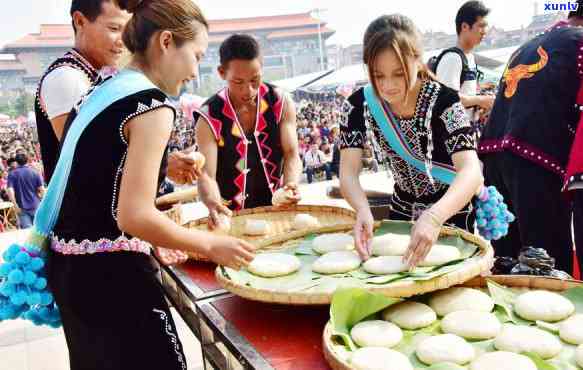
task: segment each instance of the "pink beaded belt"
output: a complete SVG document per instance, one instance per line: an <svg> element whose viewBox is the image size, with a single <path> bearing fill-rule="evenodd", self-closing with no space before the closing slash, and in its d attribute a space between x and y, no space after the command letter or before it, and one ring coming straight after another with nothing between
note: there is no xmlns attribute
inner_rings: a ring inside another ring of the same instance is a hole
<svg viewBox="0 0 583 370"><path fill-rule="evenodd" d="M121 236L114 241L107 239L101 239L95 242L87 240L78 243L74 240L67 242L63 240L53 237L51 241L51 249L62 254L69 255L75 255L90 254L106 252L112 252L127 251L144 253L149 255L151 251L151 244L136 238L128 239L124 236Z"/></svg>

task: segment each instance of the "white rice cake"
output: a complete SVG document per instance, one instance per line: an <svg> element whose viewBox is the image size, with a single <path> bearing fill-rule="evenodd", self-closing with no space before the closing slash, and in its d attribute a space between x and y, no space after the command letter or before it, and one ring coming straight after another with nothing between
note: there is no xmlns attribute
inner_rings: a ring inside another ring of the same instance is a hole
<svg viewBox="0 0 583 370"><path fill-rule="evenodd" d="M361 347L382 347L391 348L398 344L401 341L403 334L400 328L394 324L381 320L372 320L368 321L364 321L357 324L351 329L350 333L351 337L356 344Z"/></svg>
<svg viewBox="0 0 583 370"><path fill-rule="evenodd" d="M333 251L323 255L313 262L312 267L312 271L322 274L336 274L345 273L357 269L361 263L360 257L353 251Z"/></svg>
<svg viewBox="0 0 583 370"><path fill-rule="evenodd" d="M270 230L269 224L266 220L252 219L246 219L244 227L244 234L252 236L262 236L268 234Z"/></svg>
<svg viewBox="0 0 583 370"><path fill-rule="evenodd" d="M345 251L354 249L354 239L351 235L344 233L332 233L330 234L325 234L317 236L312 242L312 249L316 252L320 254L324 254L329 252L338 251Z"/></svg>
<svg viewBox="0 0 583 370"><path fill-rule="evenodd" d="M377 275L383 275L394 274L402 272L408 271L409 266L402 261L402 256L380 256L371 258L364 262L363 268L366 272Z"/></svg>
<svg viewBox="0 0 583 370"><path fill-rule="evenodd" d="M464 310L487 312L491 312L494 307L494 303L489 295L479 290L465 287L454 287L434 293L429 300L429 304L434 311L440 316L444 316L452 312Z"/></svg>
<svg viewBox="0 0 583 370"><path fill-rule="evenodd" d="M419 266L425 267L429 267L438 266L461 258L461 253L459 249L453 246L439 244L435 244L431 249L427 255L424 260L419 263Z"/></svg>
<svg viewBox="0 0 583 370"><path fill-rule="evenodd" d="M437 316L434 310L426 304L412 301L407 301L389 307L383 311L382 316L384 320L392 322L403 329L410 330L414 330L426 327L432 324L437 320Z"/></svg>
<svg viewBox="0 0 583 370"><path fill-rule="evenodd" d="M514 309L519 316L528 320L535 321L556 322L565 319L574 313L575 307L571 301L563 296L557 293L541 290L536 290L524 293L518 296L514 304Z"/></svg>
<svg viewBox="0 0 583 370"><path fill-rule="evenodd" d="M413 367L407 357L403 353L383 347L365 347L354 351L350 359L351 368L355 370L413 370Z"/></svg>
<svg viewBox="0 0 583 370"><path fill-rule="evenodd" d="M446 362L450 362L459 365L465 365L474 359L475 353L474 347L460 337L452 334L443 334L441 335L432 336L421 341L417 346L416 353L417 357L425 364L430 365Z"/></svg>
<svg viewBox="0 0 583 370"><path fill-rule="evenodd" d="M441 328L444 333L454 334L462 337L466 339L477 340L483 340L495 338L500 331L502 327L501 323L495 315L489 312L471 311L464 310L466 311L456 311L448 314L441 320Z"/></svg>
<svg viewBox="0 0 583 370"><path fill-rule="evenodd" d="M529 357L511 352L501 351L495 351L482 354L471 363L470 370L537 370L537 366Z"/></svg>
<svg viewBox="0 0 583 370"><path fill-rule="evenodd" d="M298 271L301 266L301 261L295 256L283 253L263 253L256 255L252 262L248 265L247 270L253 274L258 276L271 278L288 275Z"/></svg>
<svg viewBox="0 0 583 370"><path fill-rule="evenodd" d="M577 314L570 317L564 321L559 324L559 334L561 339L566 342L572 344L576 345L583 344L583 314Z"/></svg>
<svg viewBox="0 0 583 370"><path fill-rule="evenodd" d="M374 237L371 246L372 250L372 254L378 256L403 256L408 248L410 240L410 235L388 233L383 235Z"/></svg>
<svg viewBox="0 0 583 370"><path fill-rule="evenodd" d="M507 351L516 353L531 352L538 354L542 359L548 359L557 355L562 349L562 345L557 337L546 331L534 327L509 324L505 324L500 332L494 341L495 348L502 351Z"/></svg>
<svg viewBox="0 0 583 370"><path fill-rule="evenodd" d="M293 229L297 230L301 230L315 228L320 227L319 222L317 218L308 214L302 213L296 215L293 222Z"/></svg>

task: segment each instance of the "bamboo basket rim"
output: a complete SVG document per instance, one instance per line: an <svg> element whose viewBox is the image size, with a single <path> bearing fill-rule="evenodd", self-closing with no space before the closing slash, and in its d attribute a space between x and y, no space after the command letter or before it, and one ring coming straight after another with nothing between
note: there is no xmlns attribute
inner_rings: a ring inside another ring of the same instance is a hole
<svg viewBox="0 0 583 370"><path fill-rule="evenodd" d="M325 205L294 205L286 207L267 206L241 210L233 212L232 218L254 215L261 215L263 219L268 221L274 217L274 214L311 212L316 213L337 214L348 217L352 219L356 219L356 212L348 208ZM259 249L264 248L268 246L303 237L312 233L335 231L331 224L326 226L321 226L300 230L291 230L288 232L256 240L249 240L250 243L254 245ZM183 226L190 228L196 227L207 224L210 217L206 216L200 218L188 221ZM210 261L205 255L194 253L189 253L190 258L199 261ZM333 226L339 227L338 231L344 230L344 227L353 226L352 221L350 224L342 223Z"/></svg>
<svg viewBox="0 0 583 370"><path fill-rule="evenodd" d="M563 291L575 287L583 285L583 281L573 280L562 280L557 278L541 276L517 275L491 275L489 276L480 276L459 285L466 287L484 287L486 284L486 280L491 280L502 285L509 287L550 290L557 291ZM324 357L333 370L351 370L353 369L348 362L337 356L331 339L332 335L332 326L329 320L324 329L322 338Z"/></svg>
<svg viewBox="0 0 583 370"><path fill-rule="evenodd" d="M446 288L460 284L482 274L488 273L493 264L494 252L492 246L480 237L463 230L449 227L443 227L439 236L460 236L465 240L474 244L480 248L479 254L463 262L459 269L430 280L422 281L399 281L385 285L375 286L369 286L364 289L387 296L404 298ZM264 302L291 305L327 305L331 303L333 292L287 292L256 288L241 284L230 279L224 275L220 265L215 271L216 279L222 287L234 294L247 299ZM381 225L379 221L375 226Z"/></svg>

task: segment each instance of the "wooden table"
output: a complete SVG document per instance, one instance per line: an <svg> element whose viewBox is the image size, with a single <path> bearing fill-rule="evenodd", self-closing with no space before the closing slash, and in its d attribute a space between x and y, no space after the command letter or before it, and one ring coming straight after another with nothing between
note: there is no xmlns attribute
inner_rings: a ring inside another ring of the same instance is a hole
<svg viewBox="0 0 583 370"><path fill-rule="evenodd" d="M314 306L298 307L254 302L234 296L222 289L216 281L214 273L215 264L204 262L191 261L179 266L161 268L161 283L170 301L201 343L205 369L215 369L236 370L242 369L313 370L329 369L322 352L322 335L325 324L329 318L329 306ZM344 199L335 199L327 196L328 189L337 184L337 180L301 185L302 204L331 205L350 208ZM362 175L361 180L365 188L379 191L392 190L392 184L384 173ZM206 216L209 212L199 202L182 206L182 220L186 221Z"/></svg>
<svg viewBox="0 0 583 370"><path fill-rule="evenodd" d="M321 338L324 326L329 318L329 306L288 306L255 302L232 295L221 288L214 276L215 264L202 262L189 262L183 265L162 268L162 285L169 299L175 308L201 343L205 370L273 369L282 370L302 369L319 370L329 369L323 356Z"/></svg>

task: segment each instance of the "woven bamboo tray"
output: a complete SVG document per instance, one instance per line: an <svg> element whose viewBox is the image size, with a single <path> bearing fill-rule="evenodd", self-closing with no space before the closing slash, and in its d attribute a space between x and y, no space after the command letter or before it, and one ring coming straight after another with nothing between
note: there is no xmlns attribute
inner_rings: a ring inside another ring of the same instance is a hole
<svg viewBox="0 0 583 370"><path fill-rule="evenodd" d="M355 212L348 209L330 206L297 205L292 207L282 208L277 208L270 206L243 210L234 212L231 221L231 230L229 235L248 241L260 249L271 249L288 240L300 238L313 233L349 229L353 227L356 217ZM268 221L270 225L269 234L262 236L250 236L244 234L245 221L249 219L259 219ZM295 216L300 213L306 213L318 219L321 227L299 230L293 230L292 224ZM208 231L208 217L187 222L184 226L188 228ZM209 261L205 255L190 253L190 257L196 260Z"/></svg>
<svg viewBox="0 0 583 370"><path fill-rule="evenodd" d="M507 287L531 289L538 289L554 291L562 291L579 286L583 283L582 281L570 280L561 280L556 278L546 277L539 277L515 275L494 275L486 277L478 277L460 285L466 287L481 288L486 286L486 278ZM351 365L338 354L335 348L336 346L332 340L332 327L329 321L324 329L323 338L323 345L324 357L333 370L352 370Z"/></svg>
<svg viewBox="0 0 583 370"><path fill-rule="evenodd" d="M494 251L490 244L480 237L459 229L447 227L443 227L439 236L459 236L465 240L480 247L478 254L461 263L459 269L433 279L425 281L399 281L387 284L365 287L370 291L392 297L408 297L447 288L468 281L475 277L489 272L493 263ZM295 305L325 305L331 303L333 292L320 293L304 291L299 292L279 291L254 288L232 280L225 276L219 266L215 273L218 281L224 288L235 294L248 299L265 302ZM345 227L345 231L351 229ZM293 239L293 236L286 239Z"/></svg>

